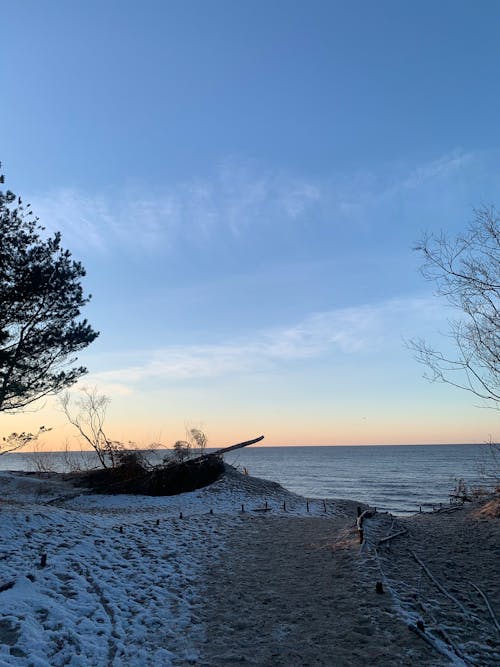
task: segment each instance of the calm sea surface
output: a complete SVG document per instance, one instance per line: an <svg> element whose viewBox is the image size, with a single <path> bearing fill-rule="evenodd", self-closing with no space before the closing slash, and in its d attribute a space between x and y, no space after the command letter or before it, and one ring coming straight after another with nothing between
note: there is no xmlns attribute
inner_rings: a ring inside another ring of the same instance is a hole
<svg viewBox="0 0 500 667"><path fill-rule="evenodd" d="M251 475L276 481L290 490L310 498L347 498L365 502L382 510L387 510L397 513L410 513L442 503L449 503L449 493L459 477L471 484L485 483L480 471L488 457L488 447L484 445L413 445L409 446L392 446L270 447L254 446L226 455L226 462L241 469L246 468ZM67 456L55 453L34 454L15 453L0 457L0 470L36 470L39 465L63 472L68 466ZM92 458L88 453L86 465L94 465ZM85 455L73 454L75 458Z"/></svg>
<svg viewBox="0 0 500 667"><path fill-rule="evenodd" d="M420 505L424 509L429 509L436 504L449 502L449 493L459 477L471 484L485 483L481 473L488 455L488 447L483 445L416 445L411 446L373 446L291 447L249 448L227 455L227 462L248 469L249 474L277 481L287 488L307 497L326 498L330 497L352 499L365 502L382 510L388 510L397 513L409 513L417 511Z"/></svg>

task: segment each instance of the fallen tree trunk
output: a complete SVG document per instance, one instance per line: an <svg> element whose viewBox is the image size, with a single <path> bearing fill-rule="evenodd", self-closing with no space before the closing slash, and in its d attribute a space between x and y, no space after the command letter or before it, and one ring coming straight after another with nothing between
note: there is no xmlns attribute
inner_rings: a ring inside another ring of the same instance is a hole
<svg viewBox="0 0 500 667"><path fill-rule="evenodd" d="M224 472L223 454L252 444L262 440L264 436L213 451L194 458L182 461L170 460L165 463L151 467L146 467L137 452L124 452L120 463L114 467L85 472L77 477L78 483L91 488L93 492L102 493L127 493L154 496L174 495L202 488L216 481Z"/></svg>
<svg viewBox="0 0 500 667"><path fill-rule="evenodd" d="M262 435L253 439L215 450L211 452L205 453L197 457L189 460L193 462L199 461L207 458L211 456L221 456L231 451L237 450L256 443L261 441L264 439L264 435Z"/></svg>

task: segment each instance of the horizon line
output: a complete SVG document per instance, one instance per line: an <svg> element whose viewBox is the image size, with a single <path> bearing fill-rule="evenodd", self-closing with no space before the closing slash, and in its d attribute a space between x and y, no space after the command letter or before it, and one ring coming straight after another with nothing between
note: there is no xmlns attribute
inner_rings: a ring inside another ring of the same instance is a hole
<svg viewBox="0 0 500 667"><path fill-rule="evenodd" d="M427 447L438 446L479 446L491 444L487 441L480 442L428 442L422 443L418 442L396 443L368 443L346 444L309 444L273 445L259 445L258 449L285 448L299 448L348 447L400 447L423 446ZM34 454L38 455L68 453L68 454L79 453L94 453L95 449L55 449L42 451L25 449L27 450L21 451L6 452L4 455L13 454ZM154 452L166 450L173 451L173 447L161 446L156 448L142 447L125 447L124 451L128 450L133 451L150 451ZM206 447L207 451L215 451L223 447ZM257 448L251 445L244 449L248 449L251 447ZM193 451L199 448L193 447Z"/></svg>

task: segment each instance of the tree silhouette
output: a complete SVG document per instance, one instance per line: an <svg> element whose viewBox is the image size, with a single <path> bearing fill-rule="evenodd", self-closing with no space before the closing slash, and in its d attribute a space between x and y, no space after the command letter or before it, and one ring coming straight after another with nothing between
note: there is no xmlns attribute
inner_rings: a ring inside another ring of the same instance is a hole
<svg viewBox="0 0 500 667"><path fill-rule="evenodd" d="M428 380L445 382L466 390L485 400L490 406L498 408L500 401L500 218L494 208L483 208L476 211L474 219L465 233L451 240L445 235L425 237L416 248L424 257L422 272L425 278L434 282L438 289L437 293L459 312L459 318L451 321L449 333L455 348L455 355L444 354L421 339L410 341L410 346L416 354L417 360L426 365L430 372L426 376Z"/></svg>
<svg viewBox="0 0 500 667"><path fill-rule="evenodd" d="M86 368L72 365L76 362L75 354L89 345L98 335L85 320L80 319L81 309L91 298L84 296L80 280L86 273L81 263L73 260L70 252L62 248L60 232L45 238L43 228L28 206L24 206L20 197L8 190L0 193L0 411L18 411L42 397L71 386L86 372ZM5 182L2 175L0 183Z"/></svg>

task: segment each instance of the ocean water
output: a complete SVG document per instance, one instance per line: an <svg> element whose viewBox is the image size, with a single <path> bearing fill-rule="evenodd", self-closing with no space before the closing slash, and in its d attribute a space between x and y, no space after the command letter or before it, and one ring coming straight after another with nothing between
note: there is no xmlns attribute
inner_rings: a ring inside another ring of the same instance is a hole
<svg viewBox="0 0 500 667"><path fill-rule="evenodd" d="M421 509L428 510L437 505L449 503L449 493L461 477L470 485L485 485L485 480L481 470L488 465L488 446L481 445L342 446L266 447L257 445L227 454L225 460L241 470L246 469L250 475L276 481L288 489L309 498L345 498L367 503L378 508L400 514L413 513ZM34 470L45 467L60 471L68 469L68 455L55 453L14 453L0 457L0 470ZM69 455L72 460L84 465L97 465L90 453L75 453Z"/></svg>
<svg viewBox="0 0 500 667"><path fill-rule="evenodd" d="M396 445L392 446L371 446L291 447L247 448L227 455L227 462L248 470L249 474L274 480L291 490L307 497L316 498L344 498L357 500L394 513L412 513L420 509L428 510L441 503L449 504L449 493L461 477L470 485L480 485L486 483L482 471L487 465L489 448L485 445Z"/></svg>

